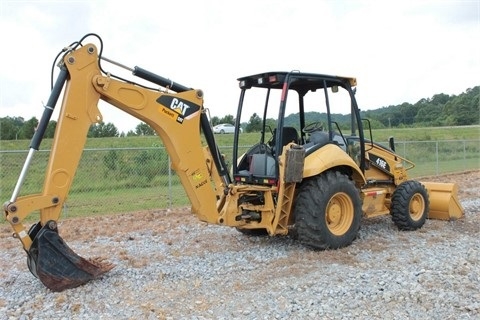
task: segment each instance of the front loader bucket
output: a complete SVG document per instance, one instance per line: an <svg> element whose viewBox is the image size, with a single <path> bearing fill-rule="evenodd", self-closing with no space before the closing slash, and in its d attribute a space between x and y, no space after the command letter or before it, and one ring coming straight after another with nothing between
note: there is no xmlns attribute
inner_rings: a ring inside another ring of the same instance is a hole
<svg viewBox="0 0 480 320"><path fill-rule="evenodd" d="M53 230L47 227L43 227L37 234L28 252L29 266L31 272L40 279L43 284L52 291L60 292L66 289L77 287L89 281L98 277L112 269L114 265L106 263L99 259L93 260L86 260L75 253L64 241L59 235L56 228Z"/></svg>
<svg viewBox="0 0 480 320"><path fill-rule="evenodd" d="M430 209L428 218L432 219L449 220L453 220L461 218L464 214L464 210L458 199L458 185L454 183L421 182L423 183L428 191L430 203Z"/></svg>

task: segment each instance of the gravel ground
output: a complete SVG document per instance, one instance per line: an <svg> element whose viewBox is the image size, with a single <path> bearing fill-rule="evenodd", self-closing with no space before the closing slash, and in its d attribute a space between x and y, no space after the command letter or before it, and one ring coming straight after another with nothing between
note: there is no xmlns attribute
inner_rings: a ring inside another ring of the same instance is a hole
<svg viewBox="0 0 480 320"><path fill-rule="evenodd" d="M63 220L60 224L60 231L64 239L76 252L85 257L106 256L116 267L101 278L83 286L58 293L51 292L29 273L19 240L12 239L10 225L0 225L0 320L9 319L480 319L480 242L478 238L480 227L480 171L441 177L438 181L457 181L460 186L460 198L466 213L465 218L455 221L428 220L422 229L412 232L399 232L389 217L364 220L358 239L349 247L333 251L314 251L304 248L289 237L246 237L234 229L201 223L184 208L176 210L160 210L105 217Z"/></svg>

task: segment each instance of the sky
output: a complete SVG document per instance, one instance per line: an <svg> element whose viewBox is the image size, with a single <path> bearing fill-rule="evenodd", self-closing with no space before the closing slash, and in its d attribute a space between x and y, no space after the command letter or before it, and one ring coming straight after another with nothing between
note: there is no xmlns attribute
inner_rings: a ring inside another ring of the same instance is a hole
<svg viewBox="0 0 480 320"><path fill-rule="evenodd" d="M50 77L53 60L61 49L89 33L97 33L104 42L103 55L129 67L138 66L189 87L202 89L205 95L205 105L213 116L235 115L240 91L237 78L262 72L298 70L308 72L357 77L357 100L361 110L370 110L406 102L414 104L419 100L441 93L456 95L480 84L480 0L393 1L329 0L298 0L294 1L260 0L226 1L218 0L132 1L88 0L40 1L0 0L0 31L2 42L0 73L0 117L8 116L40 119L50 92ZM141 122L103 102L99 106L104 122L112 122L121 132L132 130Z"/></svg>

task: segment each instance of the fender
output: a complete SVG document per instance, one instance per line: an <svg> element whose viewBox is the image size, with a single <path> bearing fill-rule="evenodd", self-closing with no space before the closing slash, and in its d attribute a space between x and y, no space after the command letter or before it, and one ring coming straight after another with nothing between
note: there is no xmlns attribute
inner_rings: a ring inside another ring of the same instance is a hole
<svg viewBox="0 0 480 320"><path fill-rule="evenodd" d="M366 183L364 175L352 158L340 148L333 144L328 144L324 146L305 157L304 166L304 173L303 178L315 176L332 168L342 166L351 168L353 173L354 180L358 182L359 181Z"/></svg>

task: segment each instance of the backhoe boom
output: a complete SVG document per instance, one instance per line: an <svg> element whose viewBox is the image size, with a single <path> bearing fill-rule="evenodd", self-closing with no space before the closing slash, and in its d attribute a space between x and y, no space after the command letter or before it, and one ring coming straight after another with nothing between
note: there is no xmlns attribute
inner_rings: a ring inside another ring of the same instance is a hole
<svg viewBox="0 0 480 320"><path fill-rule="evenodd" d="M10 201L4 204L5 215L28 254L30 270L50 288L57 291L80 284L109 270L112 266L108 264L103 265L87 264L86 260L75 255L58 236L57 225L63 205L67 198L86 142L88 130L92 124L100 122L103 118L98 108L98 100L103 100L150 125L160 137L171 159L172 166L179 177L192 205L192 210L200 220L216 224L230 180L226 167L215 143L208 120L204 112L202 91L187 88L140 68L136 67L134 73L141 77L180 92L158 91L116 79L104 74L100 68L98 51L95 45L88 44L64 55L60 74L53 89L36 133L32 139L30 151ZM63 87L65 91L41 194L23 196L19 196L34 151L38 150L41 140ZM52 251L62 252L54 260L65 260L61 264L73 264L73 271L57 275L53 265L45 265L40 259L50 260ZM27 232L22 222L34 210L40 210L40 222ZM89 269L97 270L86 276L80 276L80 280L71 281L75 276ZM203 146L199 132L201 127L205 134L209 148ZM213 184L211 180L212 170L216 170L217 181L220 185ZM38 251L46 253L39 257ZM214 150L210 154L204 150Z"/></svg>

